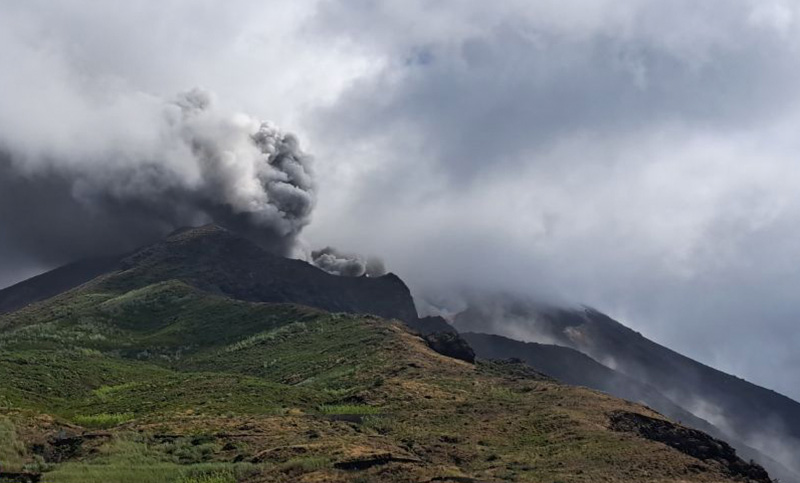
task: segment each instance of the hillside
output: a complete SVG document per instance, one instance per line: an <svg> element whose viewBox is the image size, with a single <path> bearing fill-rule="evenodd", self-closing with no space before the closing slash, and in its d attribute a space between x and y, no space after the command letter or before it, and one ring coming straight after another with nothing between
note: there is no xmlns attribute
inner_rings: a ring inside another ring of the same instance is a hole
<svg viewBox="0 0 800 483"><path fill-rule="evenodd" d="M782 395L702 364L651 341L607 316L593 309L564 309L537 306L523 301L500 297L487 304L473 306L456 318L455 327L463 331L496 332L502 335L504 330L512 327L519 331L527 331L544 340L579 351L595 360L612 366L616 375L607 378L602 389L623 397L629 397L627 385L620 390L616 383L622 377L649 386L660 394L669 395L669 400L679 403L681 407L722 430L726 437L740 441L770 456L787 468L784 481L800 481L800 403ZM513 357L514 353L492 350L493 356ZM663 411L670 413L668 408L652 400L647 401ZM495 324L499 313L504 324ZM582 382L592 387L602 388L595 384Z"/></svg>
<svg viewBox="0 0 800 483"><path fill-rule="evenodd" d="M66 265L6 288L0 291L0 314L14 311L32 303L44 300L85 283L102 274L118 269L120 257L102 257L94 259L85 260Z"/></svg>
<svg viewBox="0 0 800 483"><path fill-rule="evenodd" d="M332 311L368 313L401 320L412 326L430 324L418 317L408 288L394 273L375 278L361 277L341 277L329 274L302 261L275 256L242 237L216 225L207 225L199 228L176 231L161 242L149 246L125 256L91 259L65 266L0 291L0 313L20 308L79 286L100 275L117 272L104 283L115 285L108 288L118 291L141 287L159 281L180 280L211 293L225 295L241 300L278 303L291 302Z"/></svg>
<svg viewBox="0 0 800 483"><path fill-rule="evenodd" d="M267 266L275 261L243 240L222 231L205 229L180 233L123 261L121 268L61 294L0 317L0 469L7 481L86 482L299 482L700 481L770 481L762 468L739 460L727 444L669 421L647 408L590 390L562 384L518 362L465 362L436 353L400 321L324 310L288 302L292 296L360 312L353 307L400 279L328 279L311 275L312 266L280 273L288 265ZM371 302L374 309L404 307L400 299ZM340 290L341 300L314 290ZM339 286L299 285L307 280Z"/></svg>
<svg viewBox="0 0 800 483"><path fill-rule="evenodd" d="M702 431L728 442L736 448L738 454L748 460L752 459L765 466L773 477L778 477L781 482L789 483L800 480L797 474L765 454L732 437L707 421L693 414L660 392L653 386L608 368L583 353L569 347L518 341L501 336L475 333L462 333L462 337L469 343L479 357L493 359L517 358L539 371L566 383L595 389L631 401L638 402L656 410L673 420Z"/></svg>

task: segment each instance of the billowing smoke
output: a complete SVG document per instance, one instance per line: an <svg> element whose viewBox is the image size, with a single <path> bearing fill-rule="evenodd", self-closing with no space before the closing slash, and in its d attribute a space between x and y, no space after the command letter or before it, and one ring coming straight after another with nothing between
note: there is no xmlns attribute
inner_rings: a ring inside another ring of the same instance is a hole
<svg viewBox="0 0 800 483"><path fill-rule="evenodd" d="M330 273L341 276L358 277L362 276L377 277L385 274L386 270L383 262L381 259L374 257L365 258L360 255L342 252L332 247L327 247L320 250L312 251L311 260L314 265Z"/></svg>
<svg viewBox="0 0 800 483"><path fill-rule="evenodd" d="M124 105L123 116L112 116L109 125L101 126L95 131L76 132L69 124L72 113L64 112L65 132L42 132L40 139L14 139L0 133L0 249L47 265L96 254L121 252L155 239L178 227L213 222L240 231L277 253L290 255L304 226L308 224L315 201L315 187L307 156L300 148L297 138L251 116L219 109L210 93L196 88L171 100L160 100L151 96L136 96L116 103Z"/></svg>

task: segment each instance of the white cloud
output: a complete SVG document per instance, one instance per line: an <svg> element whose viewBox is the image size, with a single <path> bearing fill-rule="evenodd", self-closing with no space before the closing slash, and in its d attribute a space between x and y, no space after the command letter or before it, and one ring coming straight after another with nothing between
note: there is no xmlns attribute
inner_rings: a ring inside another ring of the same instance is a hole
<svg viewBox="0 0 800 483"><path fill-rule="evenodd" d="M142 150L155 143L150 130L127 132L120 138L107 126L133 116L146 126L150 101L199 85L217 93L224 106L268 118L299 133L317 160L320 201L307 237L315 244L384 255L390 267L419 286L459 283L517 288L592 304L680 351L798 397L799 380L787 368L795 367L794 319L800 308L791 289L798 285L800 203L795 194L800 176L795 126L800 119L797 8L791 1L590 0L575 2L512 0L505 2L230 1L98 2L71 0L56 3L32 0L0 4L0 139L18 151L51 155L63 150L91 153L97 147L127 142ZM44 131L50 141L44 148L39 141Z"/></svg>

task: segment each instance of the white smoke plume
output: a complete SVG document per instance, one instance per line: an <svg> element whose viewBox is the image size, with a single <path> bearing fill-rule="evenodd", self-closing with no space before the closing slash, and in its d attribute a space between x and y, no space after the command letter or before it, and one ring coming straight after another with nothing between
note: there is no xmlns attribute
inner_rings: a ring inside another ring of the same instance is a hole
<svg viewBox="0 0 800 483"><path fill-rule="evenodd" d="M346 253L340 251L332 247L326 247L322 249L313 251L311 255L311 260L314 265L332 274L341 276L358 277L362 276L377 277L386 274L385 265L381 259L374 257L365 258L358 254Z"/></svg>
<svg viewBox="0 0 800 483"><path fill-rule="evenodd" d="M248 115L218 109L210 92L195 88L170 100L159 100L150 96L135 96L122 102L126 113L136 113L139 117L114 119L118 124L80 133L66 125L70 140L55 132L51 143L46 138L34 144L0 136L0 221L4 228L0 236L0 249L19 251L50 264L101 251L118 252L154 239L178 227L213 222L241 232L282 256L292 253L302 228L308 224L315 202L315 186L310 167L310 157L301 150L296 137Z"/></svg>

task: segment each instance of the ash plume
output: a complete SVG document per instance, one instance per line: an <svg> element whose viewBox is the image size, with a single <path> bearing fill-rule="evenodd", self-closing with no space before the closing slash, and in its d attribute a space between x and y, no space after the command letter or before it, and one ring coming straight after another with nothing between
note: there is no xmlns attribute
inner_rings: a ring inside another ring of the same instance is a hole
<svg viewBox="0 0 800 483"><path fill-rule="evenodd" d="M342 252L332 247L326 247L322 249L313 251L311 255L311 262L316 266L332 274L343 276L358 277L362 276L377 277L386 274L385 265L381 259L374 257L365 258L356 254Z"/></svg>
<svg viewBox="0 0 800 483"><path fill-rule="evenodd" d="M67 138L60 133L43 133L39 139L22 139L0 134L0 251L46 264L61 263L100 253L119 253L156 239L179 227L214 222L245 234L279 255L291 255L302 229L308 224L315 202L315 185L310 167L311 158L301 150L297 137L248 115L219 109L210 93L195 88L169 101L139 94L116 102L123 115L93 132L79 132L68 124L70 113L64 113ZM77 118L86 113L73 113Z"/></svg>

